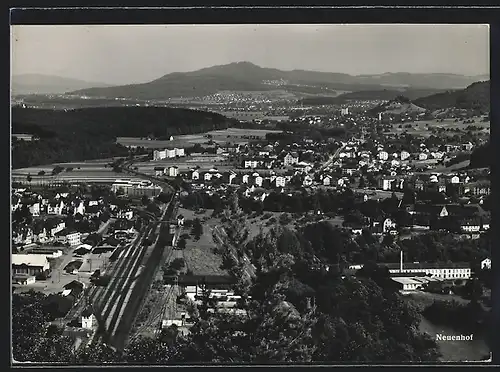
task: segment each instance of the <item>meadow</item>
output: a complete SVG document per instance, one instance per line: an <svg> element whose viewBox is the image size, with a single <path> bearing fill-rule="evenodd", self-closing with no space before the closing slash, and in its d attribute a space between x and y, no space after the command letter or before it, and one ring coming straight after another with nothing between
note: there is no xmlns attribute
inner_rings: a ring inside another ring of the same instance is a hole
<svg viewBox="0 0 500 372"><path fill-rule="evenodd" d="M429 120L413 122L409 123L397 124L393 124L392 127L391 133L399 133L406 132L411 135L424 136L426 137L432 135L431 128L442 128L445 130L442 134L451 136L457 133L455 129L459 129L461 131L466 131L468 126L473 126L478 127L482 129L490 129L490 122L480 122L477 118L475 123L464 124L462 121L455 122L454 119L446 119L442 122L435 119L433 120ZM411 124L412 128L405 128L406 124Z"/></svg>

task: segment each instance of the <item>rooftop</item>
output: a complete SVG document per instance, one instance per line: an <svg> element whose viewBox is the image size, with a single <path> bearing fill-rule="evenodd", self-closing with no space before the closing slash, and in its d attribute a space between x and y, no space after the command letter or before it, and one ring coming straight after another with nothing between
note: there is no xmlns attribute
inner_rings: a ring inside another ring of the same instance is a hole
<svg viewBox="0 0 500 372"><path fill-rule="evenodd" d="M421 281L416 280L410 277L394 277L396 278L392 278L392 280L401 284L416 284L414 285L422 284Z"/></svg>
<svg viewBox="0 0 500 372"><path fill-rule="evenodd" d="M410 269L423 269L421 270L430 269L441 269L464 268L471 268L469 263L462 262L460 263L403 263L403 270ZM400 269L400 263L383 263L379 266L384 266L390 269Z"/></svg>
<svg viewBox="0 0 500 372"><path fill-rule="evenodd" d="M36 255L34 255L30 254L12 254L12 265L22 265L42 267L46 265L47 265L48 261L47 257L43 255L34 254Z"/></svg>

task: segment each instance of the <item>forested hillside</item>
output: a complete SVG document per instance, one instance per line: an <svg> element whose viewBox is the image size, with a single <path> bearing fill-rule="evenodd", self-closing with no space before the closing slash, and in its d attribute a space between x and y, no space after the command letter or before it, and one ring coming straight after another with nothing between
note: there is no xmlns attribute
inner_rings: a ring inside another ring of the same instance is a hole
<svg viewBox="0 0 500 372"><path fill-rule="evenodd" d="M483 81L474 83L462 90L449 91L432 95L427 97L419 98L414 101L415 104L430 110L434 110L450 108L467 109L477 110L484 114L489 112L490 108L490 81Z"/></svg>
<svg viewBox="0 0 500 372"><path fill-rule="evenodd" d="M219 114L184 109L153 107L104 107L64 111L60 110L13 108L12 113L12 133L29 133L38 136L39 140L30 142L18 141L12 141L12 165L14 169L57 162L67 162L127 155L127 149L115 143L116 137L143 137L152 136L161 139L174 135L199 133L217 129L225 129L232 121Z"/></svg>

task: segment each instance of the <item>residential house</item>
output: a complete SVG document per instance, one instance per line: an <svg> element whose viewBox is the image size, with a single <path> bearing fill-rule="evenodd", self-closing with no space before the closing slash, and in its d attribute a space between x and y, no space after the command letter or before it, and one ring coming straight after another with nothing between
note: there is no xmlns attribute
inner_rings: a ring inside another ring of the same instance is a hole
<svg viewBox="0 0 500 372"><path fill-rule="evenodd" d="M355 168L345 167L342 169L342 173L346 175L354 175L357 171L357 169Z"/></svg>
<svg viewBox="0 0 500 372"><path fill-rule="evenodd" d="M60 241L71 246L81 245L81 233L76 231L66 231L64 230L57 233L58 239Z"/></svg>
<svg viewBox="0 0 500 372"><path fill-rule="evenodd" d="M391 167L395 167L399 166L400 162L398 160L394 159L392 160L391 161Z"/></svg>
<svg viewBox="0 0 500 372"><path fill-rule="evenodd" d="M158 176L163 176L165 173L165 167L156 167L154 168L155 174L155 176L160 177Z"/></svg>
<svg viewBox="0 0 500 372"><path fill-rule="evenodd" d="M51 236L55 236L60 232L65 229L65 222L63 221L59 221L55 226L51 228L50 233Z"/></svg>
<svg viewBox="0 0 500 372"><path fill-rule="evenodd" d="M490 182L488 181L480 181L469 184L469 188L472 194L476 196L483 196L490 195Z"/></svg>
<svg viewBox="0 0 500 372"><path fill-rule="evenodd" d="M474 146L470 141L461 145L462 149L462 150L467 151L471 151Z"/></svg>
<svg viewBox="0 0 500 372"><path fill-rule="evenodd" d="M306 175L303 180L303 186L307 187L312 185L313 181L311 177L308 175Z"/></svg>
<svg viewBox="0 0 500 372"><path fill-rule="evenodd" d="M396 228L396 223L392 220L389 218L387 218L383 221L382 228L383 233L388 233L395 230Z"/></svg>
<svg viewBox="0 0 500 372"><path fill-rule="evenodd" d="M65 206L65 204L63 200L58 200L60 201L54 201L49 203L47 207L47 214L57 215L61 215L63 210Z"/></svg>
<svg viewBox="0 0 500 372"><path fill-rule="evenodd" d="M84 215L86 210L84 202L80 200L80 201L77 202L77 206L74 208L73 213L74 215L79 214L83 216ZM92 203L92 207L93 206L96 204ZM90 207L90 203L89 201L89 205Z"/></svg>
<svg viewBox="0 0 500 372"><path fill-rule="evenodd" d="M257 186L262 187L263 179L263 177L262 177L258 175L258 176L255 177L254 181Z"/></svg>
<svg viewBox="0 0 500 372"><path fill-rule="evenodd" d="M169 177L177 177L179 173L178 168L177 166L172 166L168 167L168 173Z"/></svg>
<svg viewBox="0 0 500 372"><path fill-rule="evenodd" d="M258 161L254 159L247 159L245 160L244 161L244 168L257 168L258 166Z"/></svg>
<svg viewBox="0 0 500 372"><path fill-rule="evenodd" d="M406 151L402 151L400 155L400 159L403 161L409 158L410 158L410 153Z"/></svg>
<svg viewBox="0 0 500 372"><path fill-rule="evenodd" d="M200 174L198 170L193 170L191 174L191 179L194 180L199 180L200 176Z"/></svg>
<svg viewBox="0 0 500 372"><path fill-rule="evenodd" d="M299 161L299 157L297 153L295 152L290 152L292 153L287 153L285 157L284 158L284 165L287 166L293 165L298 163Z"/></svg>
<svg viewBox="0 0 500 372"><path fill-rule="evenodd" d="M277 176L274 181L277 188L278 187L285 187L286 182L286 178L282 176Z"/></svg>
<svg viewBox="0 0 500 372"><path fill-rule="evenodd" d="M306 162L300 162L296 164L296 167L302 170L303 172L308 173L313 169L312 165Z"/></svg>
<svg viewBox="0 0 500 372"><path fill-rule="evenodd" d="M125 210L120 210L117 215L117 218L121 218L123 219L132 220L134 215L134 214L133 210L129 209Z"/></svg>
<svg viewBox="0 0 500 372"><path fill-rule="evenodd" d="M33 232L35 241L43 244L44 243L48 241L48 234L46 228L40 225L37 228L35 225Z"/></svg>
<svg viewBox="0 0 500 372"><path fill-rule="evenodd" d="M210 181L212 178L213 174L210 172L206 172L203 177L204 181Z"/></svg>
<svg viewBox="0 0 500 372"><path fill-rule="evenodd" d="M13 239L15 244L28 245L33 243L35 237L34 236L33 231L31 227L24 227L19 231L13 234Z"/></svg>
<svg viewBox="0 0 500 372"><path fill-rule="evenodd" d="M425 182L421 179L416 179L414 183L414 186L415 190L420 191L426 190L425 189Z"/></svg>
<svg viewBox="0 0 500 372"><path fill-rule="evenodd" d="M242 177L242 183L247 184L249 183L249 177L251 177L247 174L244 174Z"/></svg>
<svg viewBox="0 0 500 372"><path fill-rule="evenodd" d="M323 180L323 185L326 186L330 186L332 179L333 178L329 175L327 175L323 178L322 182Z"/></svg>
<svg viewBox="0 0 500 372"><path fill-rule="evenodd" d="M423 152L418 155L418 159L421 161L427 160L428 158L428 157L427 153Z"/></svg>
<svg viewBox="0 0 500 372"><path fill-rule="evenodd" d="M491 259L489 258L485 258L485 259L481 261L480 266L482 270L487 269L491 269Z"/></svg>
<svg viewBox="0 0 500 372"><path fill-rule="evenodd" d="M458 151L458 149L459 149L457 145L447 144L445 146L445 151L448 152Z"/></svg>
<svg viewBox="0 0 500 372"><path fill-rule="evenodd" d="M392 190L395 179L393 178L392 178L383 177L379 179L379 187L383 190Z"/></svg>
<svg viewBox="0 0 500 372"><path fill-rule="evenodd" d="M232 184L233 180L236 178L236 174L234 172L230 172L228 176L228 183L231 184Z"/></svg>
<svg viewBox="0 0 500 372"><path fill-rule="evenodd" d="M40 204L41 203L37 202L33 204L29 207L29 210L31 214L33 217L37 217L40 216Z"/></svg>
<svg viewBox="0 0 500 372"><path fill-rule="evenodd" d="M21 205L20 198L18 195L12 195L11 202L11 211L13 212L18 209Z"/></svg>
<svg viewBox="0 0 500 372"><path fill-rule="evenodd" d="M82 328L85 329L92 330L96 329L98 325L97 320L97 319L93 313L92 309L89 305L82 313L81 324L82 322Z"/></svg>
<svg viewBox="0 0 500 372"><path fill-rule="evenodd" d="M473 218L471 219L465 219L461 222L460 227L462 232L467 233L476 233L480 231L481 229L481 223L479 218Z"/></svg>
<svg viewBox="0 0 500 372"><path fill-rule="evenodd" d="M388 152L384 151L380 151L377 155L377 156L379 160L384 161L388 160L389 156Z"/></svg>

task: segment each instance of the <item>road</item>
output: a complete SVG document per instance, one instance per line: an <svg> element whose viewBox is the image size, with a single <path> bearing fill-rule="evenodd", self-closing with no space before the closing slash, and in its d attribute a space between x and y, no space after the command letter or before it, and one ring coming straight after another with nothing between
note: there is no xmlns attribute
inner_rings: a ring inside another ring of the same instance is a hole
<svg viewBox="0 0 500 372"><path fill-rule="evenodd" d="M320 172L331 165L339 156L340 152L348 145L346 144L344 144L336 150L334 154L330 156L328 160L323 164L322 165L315 173L319 173Z"/></svg>
<svg viewBox="0 0 500 372"><path fill-rule="evenodd" d="M401 192L396 192L389 190L382 190L378 189L374 190L366 189L352 189L352 191L359 193L366 193L368 197L368 198L372 199L373 198L378 198L383 199L392 197L393 192L400 200L404 194Z"/></svg>
<svg viewBox="0 0 500 372"><path fill-rule="evenodd" d="M64 254L62 262L56 267L52 269L50 283L47 283L47 288L50 292L62 290L62 287L70 282L75 279L78 279L74 275L68 274L63 269L72 261L76 259L73 257L73 253L78 246L73 246ZM101 235L105 233L109 227L109 225L116 219L110 219L101 226L97 232L97 234ZM52 286L54 288L51 290Z"/></svg>

